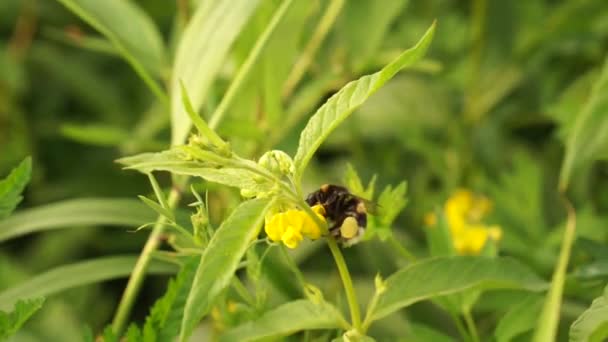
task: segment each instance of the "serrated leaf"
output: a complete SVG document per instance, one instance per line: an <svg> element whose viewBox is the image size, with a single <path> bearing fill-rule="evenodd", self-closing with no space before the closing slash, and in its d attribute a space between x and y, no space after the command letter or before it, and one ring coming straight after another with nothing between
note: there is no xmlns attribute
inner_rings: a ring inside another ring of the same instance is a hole
<svg viewBox="0 0 608 342"><path fill-rule="evenodd" d="M380 296L377 306L370 316L376 320L419 301L450 294L473 288L484 289L510 288L523 289L534 291L545 289L547 284L527 267L512 259L462 256L434 258L411 264L390 276L386 280L386 291Z"/></svg>
<svg viewBox="0 0 608 342"><path fill-rule="evenodd" d="M237 36L257 6L259 0L219 0L206 2L199 6L185 30L178 44L171 81L171 94L172 140L172 145L178 145L183 143L191 127L191 121L183 106L180 94L180 81L188 91L194 112L198 112L207 96L208 92L220 69L223 65L228 51Z"/></svg>
<svg viewBox="0 0 608 342"><path fill-rule="evenodd" d="M233 329L220 337L220 341L252 341L289 335L302 330L323 329L349 329L341 314L335 307L328 303L324 302L317 304L307 300L297 300L282 305L265 313L256 320L248 322Z"/></svg>
<svg viewBox="0 0 608 342"><path fill-rule="evenodd" d="M15 168L11 172L6 178L0 181L0 219L3 219L10 215L21 201L22 199L21 193L29 181L31 176L31 158L27 157Z"/></svg>
<svg viewBox="0 0 608 342"><path fill-rule="evenodd" d="M217 296L227 287L250 243L259 233L266 212L272 203L269 199L256 199L241 203L222 224L213 236L201 258L185 308L180 335L180 341L186 341L196 325L209 311Z"/></svg>
<svg viewBox="0 0 608 342"><path fill-rule="evenodd" d="M406 207L407 203L406 195L407 189L407 184L404 180L398 186L393 189L390 185L385 188L378 198L378 216L381 224L385 226L390 226L401 211Z"/></svg>
<svg viewBox="0 0 608 342"><path fill-rule="evenodd" d="M533 329L536 323L536 320L540 313L542 308L543 298L537 295L531 295L526 297L518 303L514 303L501 319L498 324L494 333L497 342L506 342L510 341L519 335Z"/></svg>
<svg viewBox="0 0 608 342"><path fill-rule="evenodd" d="M158 341L172 341L178 336L184 311L185 304L187 299L198 264L198 258L192 257L186 261L178 274L175 278L170 280L167 290L163 296L155 302L146 320L143 330L143 341L153 340Z"/></svg>
<svg viewBox="0 0 608 342"><path fill-rule="evenodd" d="M19 284L0 293L0 309L7 308L13 305L18 298L44 296L50 295L70 288L127 276L131 273L138 258L137 256L118 256L100 258L57 267L39 274ZM164 262L155 261L150 264L147 272L153 274L168 274L175 272L175 265Z"/></svg>
<svg viewBox="0 0 608 342"><path fill-rule="evenodd" d="M594 85L592 92L587 101L575 120L574 126L568 137L564 159L561 167L559 184L560 190L565 191L568 185L573 172L577 169L590 163L602 155L608 146L608 57L605 62L599 78Z"/></svg>
<svg viewBox="0 0 608 342"><path fill-rule="evenodd" d="M296 167L296 179L300 178L313 155L323 142L337 126L341 123L356 109L360 106L374 93L401 70L406 67L411 65L424 56L431 41L435 30L434 23L414 47L403 52L399 57L379 71L373 74L364 76L357 80L349 83L333 96L313 115L300 135L299 146L294 160Z"/></svg>
<svg viewBox="0 0 608 342"><path fill-rule="evenodd" d="M16 333L27 320L36 312L41 308L44 302L45 298L37 298L35 299L19 300L15 303L14 308L11 312L0 311L0 340L3 341Z"/></svg>
<svg viewBox="0 0 608 342"><path fill-rule="evenodd" d="M351 193L364 198L368 199L372 198L366 196L365 190L361 180L357 172L351 164L347 162L346 169L344 176L344 183Z"/></svg>
<svg viewBox="0 0 608 342"><path fill-rule="evenodd" d="M157 77L161 75L164 62L164 48L160 33L152 20L137 6L131 0L107 0L103 1L91 0L56 0L66 7L102 34L114 45L116 49L160 99L166 97L164 93L153 79L152 75Z"/></svg>
<svg viewBox="0 0 608 342"><path fill-rule="evenodd" d="M595 299L589 308L580 316L577 319L570 328L569 339L570 342L601 342L608 338L608 287L607 285L602 296Z"/></svg>
<svg viewBox="0 0 608 342"><path fill-rule="evenodd" d="M100 226L137 227L147 222L153 221L155 217L145 205L138 201L133 199L89 198L68 200L21 211L5 219L0 221L0 242L13 238L33 233L47 230L83 226Z"/></svg>

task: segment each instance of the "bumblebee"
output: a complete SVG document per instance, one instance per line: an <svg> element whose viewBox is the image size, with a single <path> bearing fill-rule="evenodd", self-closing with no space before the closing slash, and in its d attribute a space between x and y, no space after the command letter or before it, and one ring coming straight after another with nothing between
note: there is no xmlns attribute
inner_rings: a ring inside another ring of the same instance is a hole
<svg viewBox="0 0 608 342"><path fill-rule="evenodd" d="M307 196L306 201L310 206L321 205L325 211L324 215L328 221L330 234L337 238L339 242L346 246L352 245L359 241L363 234L367 225L367 220L368 208L371 208L371 202L350 193L348 189L342 186L328 184L324 184L316 191L311 193Z"/></svg>

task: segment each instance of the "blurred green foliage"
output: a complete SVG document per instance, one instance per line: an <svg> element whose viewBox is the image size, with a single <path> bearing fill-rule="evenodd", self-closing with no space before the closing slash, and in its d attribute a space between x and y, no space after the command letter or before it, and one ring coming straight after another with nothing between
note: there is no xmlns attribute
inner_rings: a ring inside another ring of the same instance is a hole
<svg viewBox="0 0 608 342"><path fill-rule="evenodd" d="M392 224L392 235L418 256L428 256L423 216L441 207L448 196L461 187L483 193L495 204L490 221L504 229L498 254L516 257L549 281L557 260L567 214L559 198L558 184L565 154L586 162L572 169L567 194L577 211L577 236L566 278L558 340L567 340L569 326L604 290L608 277L608 229L608 179L605 162L591 163L592 159L605 158L608 132L605 85L608 44L608 2L601 0L344 1L294 1L216 129L242 155L256 159L268 149L279 148L293 155L306 120L327 98L351 80L380 69L417 40L434 19L438 21L434 41L425 58L378 91L324 142L303 179L307 191L326 183L341 183L350 162L365 184L377 174L376 189L407 180L408 207ZM18 211L64 200L94 197L129 198L152 193L145 177L122 169L114 160L137 153L161 151L171 144L171 112L122 57L126 54L58 2L42 0L1 0L0 5L0 175L4 177L27 156L32 155L33 173ZM94 219L65 223L88 229L65 229L38 233L3 242L0 252L0 290L7 289L41 272L65 264L108 255L139 253L148 234L100 226ZM85 335L85 325L98 334L110 321L125 284L123 279L71 289L51 297L18 335L19 341L72 340ZM107 17L111 31L129 31L132 37L149 38L148 31L157 31L162 43L151 39L142 52L139 40L121 42L142 64L142 69L161 90L169 86L177 40L199 1L157 1L129 1L139 7L147 26L134 25L128 12ZM280 2L273 0L261 0L223 60L216 81L211 83L205 97L197 100L204 117L212 113ZM457 328L437 306L427 302L414 305L404 314L393 315L372 328L371 335L383 340L409 336L458 336ZM407 263L398 253L374 238L344 251L363 304L372 296L374 274L388 275ZM309 281L322 286L325 294L339 297L341 286L329 254L315 243L298 250L294 256ZM515 316L505 293L484 294L473 312L483 336L492 336L499 318ZM238 192L198 182L195 188L209 191L209 216L217 226L239 200ZM132 317L141 324L155 300L165 292L167 277L148 276ZM277 252L268 256L282 287L267 294L275 302L300 296ZM338 14L308 62L301 57L313 49L319 26L328 10ZM518 340L529 340L531 326L521 329ZM161 174L159 181L164 188L171 187L171 178ZM308 63L298 81L292 70ZM189 194L184 203L196 201ZM530 299L520 294L518 302Z"/></svg>

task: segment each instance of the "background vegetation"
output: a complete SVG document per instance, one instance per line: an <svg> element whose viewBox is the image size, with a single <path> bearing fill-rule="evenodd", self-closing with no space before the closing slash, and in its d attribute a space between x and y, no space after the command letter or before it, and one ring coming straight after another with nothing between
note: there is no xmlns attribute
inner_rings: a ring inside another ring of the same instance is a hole
<svg viewBox="0 0 608 342"><path fill-rule="evenodd" d="M272 148L295 154L301 130L314 112L347 82L381 69L418 41L436 19L435 37L425 57L391 80L351 115L319 148L302 180L305 194L325 183L352 183L354 169L366 185L376 174L376 197L388 185L407 181L407 206L387 229L343 252L362 304L373 296L375 274L386 277L410 263L404 252L422 259L433 255L424 218L430 212L439 213L450 196L463 187L484 195L494 204L487 221L503 229L497 255L514 257L546 282L549 292L485 291L470 311L482 340L530 340L535 332L540 340L554 340L535 324L544 306L543 320L558 323L556 340L574 339L569 326L594 303L594 311L607 310L603 293L608 279L607 178L605 161L608 139L608 3L602 0L342 1L294 1L277 17L282 1L187 1L1 0L0 5L0 175L4 176L31 155L31 179L16 212L0 222L0 309L10 311L17 298L47 297L42 307L13 338L19 341L69 341L99 334L111 323L132 269L150 233L136 228L156 219L157 213L135 197L155 197L146 176L124 169L115 160L140 153L162 151L185 140L190 127L174 75L180 74L195 108L240 155L255 160ZM368 333L378 340L406 340L474 339L470 331L462 333L443 303L422 301L379 322ZM340 278L325 243L307 243L291 253L307 281L322 289L326 299L348 312ZM143 283L128 322L143 323L153 303L166 292L168 279L178 268L160 260L172 249L163 242ZM303 297L290 267L278 249L268 255L269 306ZM206 199L210 223L217 227L242 200L238 190L196 179L191 182ZM226 295L225 304L194 333L211 336L249 319L224 312L238 296ZM195 209L186 205L197 200L186 185L176 216L188 222ZM599 316L582 334L605 336L607 315ZM169 191L175 184L168 173L155 173L161 188ZM335 332L298 334L295 339L337 337ZM218 17L196 17L206 5ZM16 175L26 175L27 161ZM575 226L577 235L568 259ZM248 59L260 47L258 59ZM266 31L268 41L258 46ZM250 68L244 79L239 71Z"/></svg>

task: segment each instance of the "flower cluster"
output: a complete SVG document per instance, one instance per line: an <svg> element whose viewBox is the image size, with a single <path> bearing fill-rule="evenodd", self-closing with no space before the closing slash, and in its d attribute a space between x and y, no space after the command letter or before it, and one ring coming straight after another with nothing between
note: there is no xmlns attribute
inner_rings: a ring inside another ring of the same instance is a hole
<svg viewBox="0 0 608 342"><path fill-rule="evenodd" d="M490 200L483 196L477 195L468 190L460 189L453 194L446 202L444 208L444 213L448 223L454 247L459 254L463 254L476 255L481 253L488 240L497 241L501 239L502 235L502 231L500 227L496 225L486 225L482 221L492 209L492 204ZM427 226L434 226L436 223L436 218L434 214L429 214L425 219Z"/></svg>
<svg viewBox="0 0 608 342"><path fill-rule="evenodd" d="M308 215L304 210L292 209L284 212L273 214L266 218L265 231L271 241L282 242L288 247L293 249L297 247L304 237L314 240L321 237L321 231L315 220ZM322 222L326 222L324 215L326 210L320 205L316 205L311 208Z"/></svg>

